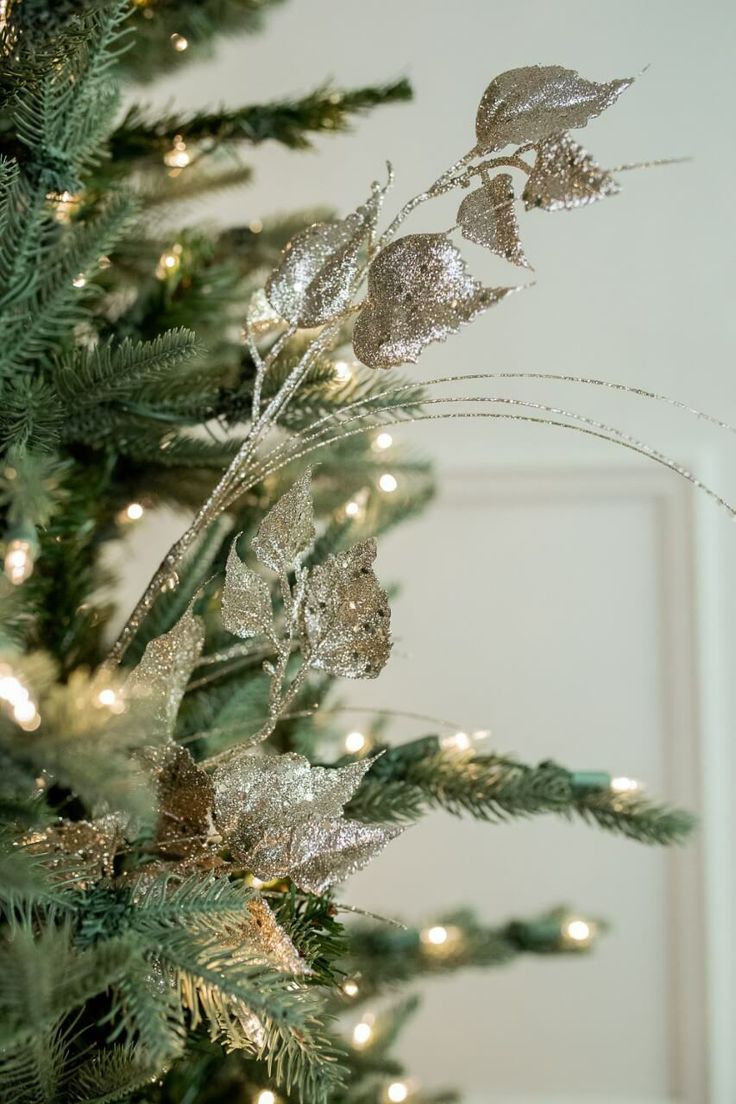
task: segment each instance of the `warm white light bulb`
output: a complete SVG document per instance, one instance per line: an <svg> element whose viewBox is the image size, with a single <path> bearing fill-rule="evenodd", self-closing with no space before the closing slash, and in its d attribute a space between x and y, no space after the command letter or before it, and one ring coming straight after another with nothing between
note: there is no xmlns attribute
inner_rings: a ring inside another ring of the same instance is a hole
<svg viewBox="0 0 736 1104"><path fill-rule="evenodd" d="M110 706L114 704L117 698L115 691L111 688L104 688L98 694L97 699L100 705L106 706Z"/></svg>
<svg viewBox="0 0 736 1104"><path fill-rule="evenodd" d="M398 483L394 475L390 473L385 473L380 476L378 483L381 490L386 493L392 493L396 491L398 486Z"/></svg>
<svg viewBox="0 0 736 1104"><path fill-rule="evenodd" d="M450 751L467 751L472 747L473 741L470 735L462 730L441 738L441 745L443 749Z"/></svg>
<svg viewBox="0 0 736 1104"><path fill-rule="evenodd" d="M368 741L365 735L358 731L352 731L345 736L344 745L346 751L351 754L355 754L365 749Z"/></svg>
<svg viewBox="0 0 736 1104"><path fill-rule="evenodd" d="M389 432L383 431L376 436L374 443L376 449L383 451L391 447L393 440L392 436Z"/></svg>
<svg viewBox="0 0 736 1104"><path fill-rule="evenodd" d="M360 513L360 505L356 500L351 500L345 504L345 513L348 517L353 518L357 517Z"/></svg>
<svg viewBox="0 0 736 1104"><path fill-rule="evenodd" d="M125 511L127 519L133 521L141 519L144 513L144 508L142 504L138 502L131 502L127 507Z"/></svg>
<svg viewBox="0 0 736 1104"><path fill-rule="evenodd" d="M7 546L4 561L4 571L6 576L13 585L20 585L32 575L34 567L34 556L32 544L27 540L21 538L11 540Z"/></svg>
<svg viewBox="0 0 736 1104"><path fill-rule="evenodd" d="M448 929L440 925L436 925L424 930L420 935L423 941L435 946L440 946L446 943L449 937Z"/></svg>
<svg viewBox="0 0 736 1104"><path fill-rule="evenodd" d="M174 49L178 52L182 52L188 49L189 43L186 37L178 33L173 33L170 37L170 41ZM262 1102L262 1104L267 1104L267 1102Z"/></svg>
<svg viewBox="0 0 736 1104"><path fill-rule="evenodd" d="M610 788L613 793L620 795L632 794L639 791L640 785L638 781L629 777L621 776L612 778L610 784Z"/></svg>
<svg viewBox="0 0 736 1104"><path fill-rule="evenodd" d="M353 998L357 996L359 992L359 987L357 983L354 979L347 979L342 986L342 990L345 995L351 998Z"/></svg>
<svg viewBox="0 0 736 1104"><path fill-rule="evenodd" d="M396 1081L389 1084L386 1090L387 1099L393 1104L402 1104L407 1098L409 1094L409 1089L406 1083L402 1081Z"/></svg>
<svg viewBox="0 0 736 1104"><path fill-rule="evenodd" d="M275 1104L276 1098L275 1094L269 1090L262 1090L257 1095L256 1100L256 1104Z"/></svg>
<svg viewBox="0 0 736 1104"><path fill-rule="evenodd" d="M74 287L79 289L84 287L87 282L86 276L82 272L72 279L72 283Z"/></svg>
<svg viewBox="0 0 736 1104"><path fill-rule="evenodd" d="M371 1023L365 1019L354 1026L352 1035L353 1045L357 1048L365 1047L370 1041L373 1034L373 1028Z"/></svg>
<svg viewBox="0 0 736 1104"><path fill-rule="evenodd" d="M582 944L587 942L591 939L592 933L591 925L586 921L582 919L571 919L564 926L564 933L567 938L576 943Z"/></svg>
<svg viewBox="0 0 736 1104"><path fill-rule="evenodd" d="M352 376L352 370L350 364L342 359L334 362L334 377L335 381L340 383L349 381Z"/></svg>

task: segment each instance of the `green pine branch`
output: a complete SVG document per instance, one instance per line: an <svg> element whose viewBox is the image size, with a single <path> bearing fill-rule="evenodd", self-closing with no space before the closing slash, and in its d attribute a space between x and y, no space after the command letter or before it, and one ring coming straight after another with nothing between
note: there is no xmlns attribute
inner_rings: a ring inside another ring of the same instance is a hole
<svg viewBox="0 0 736 1104"><path fill-rule="evenodd" d="M693 828L695 819L687 812L654 802L639 793L615 794L610 788L610 776L598 775L598 782L591 787L583 776L547 760L534 767L499 755L480 755L442 750L438 738L431 736L388 750L374 763L348 808L350 816L367 821L413 821L431 808L441 808L455 815L468 814L478 819L499 822L511 818L553 813L594 823L608 831L647 844L681 843Z"/></svg>

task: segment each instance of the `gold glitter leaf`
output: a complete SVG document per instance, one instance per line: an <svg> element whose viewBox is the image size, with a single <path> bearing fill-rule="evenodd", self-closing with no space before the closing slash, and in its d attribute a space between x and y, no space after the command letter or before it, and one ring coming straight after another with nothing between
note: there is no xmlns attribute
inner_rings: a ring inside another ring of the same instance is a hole
<svg viewBox="0 0 736 1104"><path fill-rule="evenodd" d="M383 191L376 186L369 201L344 220L314 224L298 234L286 245L280 265L269 278L266 285L266 295L273 309L286 321L301 327L314 327L327 322L343 313L351 304L356 276L360 268L362 255L375 227Z"/></svg>
<svg viewBox="0 0 736 1104"><path fill-rule="evenodd" d="M471 319L509 294L512 288L484 288L468 274L461 254L444 234L414 234L399 238L384 249L371 264L368 279L368 295L354 327L353 343L356 356L371 368L390 368L406 362L415 362L425 346L434 341L441 341Z"/></svg>
<svg viewBox="0 0 736 1104"><path fill-rule="evenodd" d="M311 490L311 469L307 469L264 517L252 542L253 550L261 562L280 574L296 566L299 556L312 545L315 535Z"/></svg>
<svg viewBox="0 0 736 1104"><path fill-rule="evenodd" d="M579 76L577 72L556 65L524 67L507 71L495 78L485 91L477 112L476 125L479 152L491 152L512 144L537 143L561 131L582 127L609 107L632 82L631 78L602 83L591 82Z"/></svg>
<svg viewBox="0 0 736 1104"><path fill-rule="evenodd" d="M609 171L601 168L589 154L567 134L558 134L539 144L534 168L528 180L522 196L527 210L537 207L549 211L574 208L594 202L619 192L619 186Z"/></svg>
<svg viewBox="0 0 736 1104"><path fill-rule="evenodd" d="M23 840L24 849L29 853L44 856L44 864L51 870L58 871L60 878L68 878L71 871L80 878L79 887L88 881L96 883L101 877L113 877L115 854L123 843L125 820L118 814L108 814L93 821L74 821L62 820L39 831L30 833Z"/></svg>
<svg viewBox="0 0 736 1104"><path fill-rule="evenodd" d="M367 825L344 818L343 807L355 793L371 763L368 759L338 768L313 767L304 757L291 753L274 756L259 756L243 753L221 766L214 772L215 804L215 823L235 858L264 880L290 876L301 888L317 893L363 866L384 844L401 830L393 826Z"/></svg>
<svg viewBox="0 0 736 1104"><path fill-rule="evenodd" d="M171 739L179 707L193 668L200 654L204 639L204 629L200 618L196 617L190 607L172 629L149 642L139 663L132 671L125 685L126 695L135 703L141 703L146 708L147 728L153 743L161 743Z"/></svg>
<svg viewBox="0 0 736 1104"><path fill-rule="evenodd" d="M348 550L328 557L325 562L314 567L307 582L303 618L308 664L331 674L351 678L372 678L378 675L387 662L390 651L390 610L386 594L381 588L372 567L376 554L376 542L371 538L354 546Z"/></svg>
<svg viewBox="0 0 736 1104"><path fill-rule="evenodd" d="M160 853L171 859L186 859L198 856L208 840L214 833L212 814L214 795L213 783L207 773L197 765L186 748L175 744L162 748L147 749L146 757L154 769L157 782L158 808L158 822L156 830L156 843Z"/></svg>
<svg viewBox="0 0 736 1104"><path fill-rule="evenodd" d="M223 589L221 611L223 624L226 630L242 638L247 638L260 634L269 635L272 630L273 615L269 585L264 580L241 561L236 548L237 541L233 541L226 564L225 583Z"/></svg>
<svg viewBox="0 0 736 1104"><path fill-rule="evenodd" d="M513 206L515 197L511 175L504 173L496 176L481 187L468 194L463 200L458 211L457 220L463 236L468 240L481 245L517 265L530 267L524 254L520 239L518 225Z"/></svg>

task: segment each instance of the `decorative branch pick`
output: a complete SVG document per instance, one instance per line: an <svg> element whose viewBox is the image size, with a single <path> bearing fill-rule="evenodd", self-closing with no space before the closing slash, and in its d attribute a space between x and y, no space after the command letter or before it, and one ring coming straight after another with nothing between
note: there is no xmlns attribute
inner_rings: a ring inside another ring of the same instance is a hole
<svg viewBox="0 0 736 1104"><path fill-rule="evenodd" d="M246 335L256 363L252 420L242 446L182 537L170 548L111 650L108 663L118 664L162 589L177 582L177 568L196 538L253 481L257 449L293 397L317 357L337 344L345 321L357 312L353 342L356 356L370 368L387 368L416 360L426 345L443 339L510 294L516 287L485 288L468 273L462 255L446 233L415 234L396 238L397 231L417 206L481 177L481 187L464 198L456 218L464 238L482 244L517 265L526 265L514 212L513 179L508 171L492 176L499 169L520 171L528 178L522 197L526 208L563 209L597 201L617 191L616 182L566 132L582 127L609 107L632 82L630 78L596 84L561 66L533 66L506 71L488 85L476 114L476 144L423 192L409 200L379 236L376 228L387 189L376 184L368 201L345 219L312 226L295 237L284 249L283 259L266 284L269 308L284 321L284 331L263 358L248 325ZM261 410L262 384L286 343L299 327L320 329L278 391ZM365 279L368 293L358 305L354 300ZM517 147L502 156L497 151ZM524 155L536 158L531 165Z"/></svg>

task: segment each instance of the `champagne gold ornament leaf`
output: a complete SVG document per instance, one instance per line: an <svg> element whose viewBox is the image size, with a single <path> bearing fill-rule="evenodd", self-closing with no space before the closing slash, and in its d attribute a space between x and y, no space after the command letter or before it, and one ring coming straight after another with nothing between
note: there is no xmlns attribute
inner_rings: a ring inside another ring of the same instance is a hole
<svg viewBox="0 0 736 1104"><path fill-rule="evenodd" d="M441 341L479 313L503 299L513 288L484 288L468 274L461 254L444 234L414 234L399 238L381 251L370 266L368 278L368 294L354 327L353 344L356 356L371 368L390 368L406 362L415 362L425 346L434 341Z"/></svg>
<svg viewBox="0 0 736 1104"><path fill-rule="evenodd" d="M44 863L50 870L57 871L60 879L67 880L71 872L80 880L77 884L78 888L83 888L83 882L93 883L104 877L113 877L115 856L123 841L126 820L118 814L108 814L92 821L71 821L61 819L56 823L41 830L30 833L22 839L24 851L44 857Z"/></svg>
<svg viewBox="0 0 736 1104"><path fill-rule="evenodd" d="M493 152L511 144L537 143L559 132L582 127L609 107L634 80L630 78L601 83L586 80L573 70L555 65L525 67L506 71L494 79L486 89L479 106L476 119L476 130L479 152Z"/></svg>
<svg viewBox="0 0 736 1104"><path fill-rule="evenodd" d="M256 876L264 879L289 876L302 890L317 894L323 893L329 886L342 881L368 864L387 843L401 833L403 826L366 824L342 818L325 821L310 820L299 826L262 841L248 854L247 861Z"/></svg>
<svg viewBox="0 0 736 1104"><path fill-rule="evenodd" d="M457 221L463 235L468 240L481 245L517 265L530 267L520 240L518 224L513 207L515 197L511 175L503 173L496 176L479 188L465 196L458 210Z"/></svg>
<svg viewBox="0 0 736 1104"><path fill-rule="evenodd" d="M395 826L367 825L343 818L343 807L355 793L372 760L364 760L338 768L312 767L304 757L291 753L275 756L242 754L221 766L214 772L215 802L215 822L235 858L264 880L288 876L306 890L318 893L363 866L389 840L402 830Z"/></svg>
<svg viewBox="0 0 736 1104"><path fill-rule="evenodd" d="M267 582L243 563L238 555L236 539L232 544L227 561L221 607L222 622L226 630L242 638L247 638L262 634L269 635L272 630L273 616L270 589Z"/></svg>
<svg viewBox="0 0 736 1104"><path fill-rule="evenodd" d="M241 936L234 944L234 951L243 950L247 961L273 966L281 972L297 975L307 975L312 972L288 935L278 922L268 904L259 896L248 902Z"/></svg>
<svg viewBox="0 0 736 1104"><path fill-rule="evenodd" d="M125 692L134 708L141 707L145 710L148 734L153 743L163 743L172 738L178 710L193 668L200 654L204 640L204 629L200 618L196 617L190 607L172 629L149 642L139 663L132 671L125 685Z"/></svg>
<svg viewBox="0 0 736 1104"><path fill-rule="evenodd" d="M589 154L567 134L558 134L539 144L534 168L526 184L522 197L527 210L537 207L549 211L573 208L592 203L618 192L619 186L609 171L601 168Z"/></svg>
<svg viewBox="0 0 736 1104"><path fill-rule="evenodd" d="M155 839L159 852L170 859L190 859L199 855L214 833L213 811L214 789L210 777L193 759L189 751L180 745L173 744L162 748L147 749L145 757L154 771L157 783L158 817Z"/></svg>
<svg viewBox="0 0 736 1104"><path fill-rule="evenodd" d="M371 538L344 552L329 556L325 562L313 568L306 584L303 620L308 665L331 674L351 678L372 678L378 675L387 662L391 648L390 631L390 609L386 595L380 586L372 567L376 554L376 543Z"/></svg>
<svg viewBox="0 0 736 1104"><path fill-rule="evenodd" d="M373 233L384 191L375 185L373 194L367 202L344 220L326 223L316 223L296 235L285 247L280 265L269 278L266 285L266 295L273 309L285 320L300 327L315 327L336 318L351 305L356 277L359 271L364 250Z"/></svg>
<svg viewBox="0 0 736 1104"><path fill-rule="evenodd" d="M262 520L251 546L261 562L279 574L295 567L301 554L311 547L315 537L313 510L311 495L311 468L306 470L292 486L276 503Z"/></svg>

